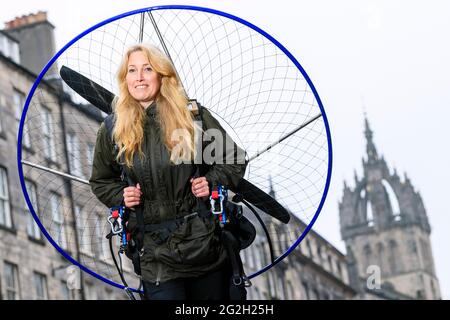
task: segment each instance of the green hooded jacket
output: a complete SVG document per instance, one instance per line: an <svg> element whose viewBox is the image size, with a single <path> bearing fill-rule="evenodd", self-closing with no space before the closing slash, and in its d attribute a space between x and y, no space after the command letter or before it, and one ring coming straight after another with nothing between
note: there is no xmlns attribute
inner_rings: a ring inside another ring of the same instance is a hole
<svg viewBox="0 0 450 320"><path fill-rule="evenodd" d="M192 193L190 180L198 167L192 163L175 165L170 162L170 155L162 140L160 127L157 117L156 103L152 103L146 110L146 116L144 122L144 138L142 148L144 155L142 159L137 155L134 157L133 166L127 170L134 183L140 183L142 194L141 200L145 225L153 225L184 217L184 222L174 231L163 237L159 231L144 233L144 253L141 259L141 270L143 280L151 282L162 282L177 278L198 276L217 269L223 264L226 258L226 253L219 239L219 226L213 215L204 218L191 214L197 210L197 200ZM121 168L115 158L117 153L104 121L98 130L90 184L93 192L100 201L108 207L123 204L123 189L129 185L121 179ZM219 184L228 187L235 187L244 175L247 163L243 159L244 151L234 143L224 143L232 140L218 122L206 108L202 107L203 130L218 129L224 138L223 154L217 154L221 150L214 139L208 144L203 142L202 146L212 153L218 161L207 161L205 176L210 185ZM136 218L132 213L128 225L129 230L136 223Z"/></svg>

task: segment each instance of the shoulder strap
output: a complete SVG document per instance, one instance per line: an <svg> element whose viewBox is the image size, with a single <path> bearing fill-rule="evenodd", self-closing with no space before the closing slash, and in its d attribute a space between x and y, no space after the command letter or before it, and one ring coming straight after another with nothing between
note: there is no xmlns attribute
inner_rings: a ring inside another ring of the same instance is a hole
<svg viewBox="0 0 450 320"><path fill-rule="evenodd" d="M191 100L189 100L188 107L188 108L193 115L196 122L197 121L201 121L203 127L203 108L204 108L197 100L193 99Z"/></svg>
<svg viewBox="0 0 450 320"><path fill-rule="evenodd" d="M106 130L108 135L115 146L114 138L113 137L113 131L115 123L115 117L114 113L112 113L107 116L104 121Z"/></svg>
<svg viewBox="0 0 450 320"><path fill-rule="evenodd" d="M189 109L193 115L195 121L200 121L201 123L202 130L204 130L203 111L204 107L200 103L195 100L190 100L188 106ZM206 217L210 216L210 212L206 203L197 198L197 212L200 217ZM205 176L205 164L202 162L201 164L197 164L195 173L194 177Z"/></svg>
<svg viewBox="0 0 450 320"><path fill-rule="evenodd" d="M137 223L134 240L139 254L141 256L143 248L144 226L144 221L143 210L142 205L134 208L134 210L136 215ZM114 112L105 118L104 122L107 133L111 140L114 147L117 152L117 145L114 140L113 133L115 122L115 117ZM129 186L134 186L135 184L132 180L125 165L119 164L121 168L122 173L122 179L127 182ZM135 272L140 274L140 266L136 261L132 261L135 268Z"/></svg>
<svg viewBox="0 0 450 320"><path fill-rule="evenodd" d="M197 121L201 122L201 127L204 131L203 113L204 108L197 100L193 99L189 100L188 107L190 111L194 117L194 120ZM203 176L204 174L204 164L197 164L197 168L195 176Z"/></svg>

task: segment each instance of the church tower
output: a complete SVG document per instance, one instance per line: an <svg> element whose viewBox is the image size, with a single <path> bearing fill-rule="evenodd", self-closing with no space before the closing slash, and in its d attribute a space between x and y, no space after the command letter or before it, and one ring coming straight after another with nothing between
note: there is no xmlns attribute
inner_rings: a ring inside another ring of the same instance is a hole
<svg viewBox="0 0 450 320"><path fill-rule="evenodd" d="M363 169L363 177L354 176L354 188L350 188L344 180L343 198L339 204L341 235L346 245L348 260L348 269L350 274L352 286L363 295L371 289L376 290L368 281L374 270L379 270L380 290L384 289L417 299L441 299L439 285L436 275L430 239L431 230L424 205L420 193L416 191L405 173L403 178L399 177L396 170L390 171L383 156L379 156L373 140L373 133L365 117L366 157L362 159Z"/></svg>

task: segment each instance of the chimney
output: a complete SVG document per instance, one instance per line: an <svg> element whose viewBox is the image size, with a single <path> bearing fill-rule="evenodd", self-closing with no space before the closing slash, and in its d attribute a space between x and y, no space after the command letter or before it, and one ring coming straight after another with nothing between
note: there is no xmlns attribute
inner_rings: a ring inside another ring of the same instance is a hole
<svg viewBox="0 0 450 320"><path fill-rule="evenodd" d="M24 15L20 17L16 17L15 19L5 23L5 29L8 30L17 28L36 23L41 22L46 22L47 20L47 12L41 11L37 12L39 13L34 14L30 14L26 16Z"/></svg>
<svg viewBox="0 0 450 320"><path fill-rule="evenodd" d="M18 40L20 51L20 61L23 66L32 72L38 75L49 60L54 56L55 51L54 27L47 19L47 12L39 11L39 12L21 16L5 23L5 27L4 32ZM46 78L56 73L57 69L55 65L46 73Z"/></svg>

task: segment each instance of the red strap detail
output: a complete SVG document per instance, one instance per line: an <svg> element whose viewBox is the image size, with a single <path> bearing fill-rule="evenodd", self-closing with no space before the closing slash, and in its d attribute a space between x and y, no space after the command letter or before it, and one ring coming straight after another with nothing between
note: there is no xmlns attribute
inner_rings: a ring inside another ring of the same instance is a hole
<svg viewBox="0 0 450 320"><path fill-rule="evenodd" d="M212 191L211 197L213 198L211 199L218 199L219 197L218 191Z"/></svg>
<svg viewBox="0 0 450 320"><path fill-rule="evenodd" d="M119 211L118 210L114 210L112 213L112 217L115 219L117 219L119 216Z"/></svg>

